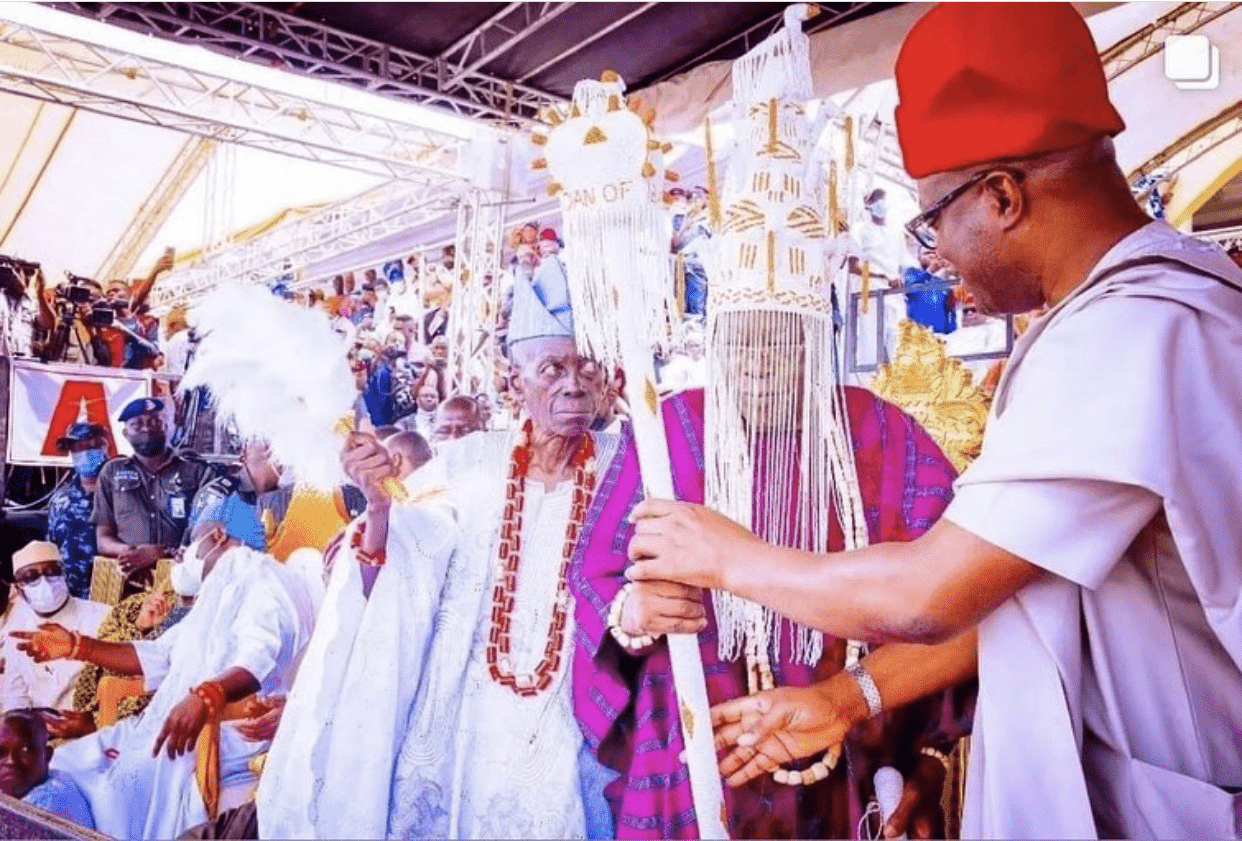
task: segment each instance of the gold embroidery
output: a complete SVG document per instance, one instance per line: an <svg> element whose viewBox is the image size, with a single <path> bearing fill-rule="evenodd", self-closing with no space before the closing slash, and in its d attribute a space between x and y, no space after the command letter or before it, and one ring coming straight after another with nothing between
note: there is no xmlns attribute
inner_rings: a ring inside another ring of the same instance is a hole
<svg viewBox="0 0 1242 841"><path fill-rule="evenodd" d="M904 319L899 325L899 340L893 360L880 368L872 382L872 391L914 417L938 445L960 473L979 455L990 402L985 393L974 383L972 373L957 359L949 356L943 342L930 329Z"/></svg>

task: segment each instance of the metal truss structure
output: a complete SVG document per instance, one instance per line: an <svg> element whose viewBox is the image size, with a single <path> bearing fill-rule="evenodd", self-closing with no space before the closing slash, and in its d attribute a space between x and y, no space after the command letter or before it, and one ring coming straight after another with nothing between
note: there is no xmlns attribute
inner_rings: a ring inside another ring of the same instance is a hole
<svg viewBox="0 0 1242 841"><path fill-rule="evenodd" d="M0 9L0 85L15 93L90 111L392 178L444 185L459 180L454 174L463 138L382 114L379 108L372 112L280 89L274 84L259 84L239 77L191 69L102 43L85 41L82 35L60 33L21 22L16 10Z"/></svg>
<svg viewBox="0 0 1242 841"><path fill-rule="evenodd" d="M1212 149L1242 133L1242 102L1238 102L1206 121L1195 127L1128 175L1130 183L1157 170L1163 170L1168 176L1173 174Z"/></svg>
<svg viewBox="0 0 1242 841"><path fill-rule="evenodd" d="M386 96L449 109L463 116L506 125L535 121L545 109L563 104L564 99L523 84L486 75L478 69L565 10L573 3L511 3L440 56L426 56L277 11L255 3L200 2L186 3L154 2L105 3L57 2L51 6L127 28L209 48L235 58L282 67L327 81L347 84Z"/></svg>
<svg viewBox="0 0 1242 841"><path fill-rule="evenodd" d="M1103 51L1101 57L1104 65L1106 78L1111 82L1131 68L1162 50L1165 41L1169 36L1190 34L1215 19L1239 6L1237 2L1195 2L1180 4L1156 20Z"/></svg>
<svg viewBox="0 0 1242 841"><path fill-rule="evenodd" d="M453 296L453 314L449 321L450 331L448 370L453 393L473 394L482 391L491 394L495 392L494 375L497 353L495 334L500 311L500 257L502 250L505 207L498 193L492 194L476 191L458 207Z"/></svg>
<svg viewBox="0 0 1242 841"><path fill-rule="evenodd" d="M510 2L476 28L443 51L439 57L446 65L458 68L443 84L443 88L450 91L462 85L468 77L548 24L576 4L572 2Z"/></svg>
<svg viewBox="0 0 1242 841"><path fill-rule="evenodd" d="M1242 226L1233 227L1199 232L1195 232L1194 236L1203 240L1216 243L1226 250L1236 249L1242 249Z"/></svg>
<svg viewBox="0 0 1242 841"><path fill-rule="evenodd" d="M647 2L639 5L628 13L590 35L578 41L563 51L551 57L536 67L523 72L522 76L516 80L520 83L525 83L547 69L556 65L590 45L595 43L659 4L655 2Z"/></svg>
<svg viewBox="0 0 1242 841"><path fill-rule="evenodd" d="M240 244L226 244L194 266L168 274L154 289L150 298L153 309L163 311L177 303L185 302L226 281L253 283L269 282L285 276L296 278L306 268L318 262L404 231L451 211L473 191L461 183L455 191L448 191L445 184L427 184L392 182L361 195L332 205L294 222L284 224L261 236Z"/></svg>

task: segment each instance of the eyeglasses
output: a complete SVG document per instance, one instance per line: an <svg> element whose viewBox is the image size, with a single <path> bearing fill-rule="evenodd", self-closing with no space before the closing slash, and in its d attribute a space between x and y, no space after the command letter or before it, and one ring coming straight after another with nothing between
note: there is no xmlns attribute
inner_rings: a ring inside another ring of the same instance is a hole
<svg viewBox="0 0 1242 841"><path fill-rule="evenodd" d="M998 169L989 169L977 173L948 193L905 225L905 230L925 248L934 250L937 246L937 232L935 226L939 216L947 207L973 187ZM1003 169L1002 171L1008 172L1019 182L1023 181L1024 173L1017 169Z"/></svg>
<svg viewBox="0 0 1242 841"><path fill-rule="evenodd" d="M988 175L988 171L982 171L969 178L963 183L945 195L930 207L908 222L905 226L906 231L916 239L923 247L935 250L937 242L937 234L934 226L939 216L949 205L975 185L979 183Z"/></svg>

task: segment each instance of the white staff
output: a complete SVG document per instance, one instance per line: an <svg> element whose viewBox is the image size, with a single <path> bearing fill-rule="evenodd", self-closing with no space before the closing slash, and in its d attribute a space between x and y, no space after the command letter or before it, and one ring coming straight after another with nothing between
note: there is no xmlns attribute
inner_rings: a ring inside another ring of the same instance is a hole
<svg viewBox="0 0 1242 841"><path fill-rule="evenodd" d="M675 498L669 453L656 390L653 351L667 344L672 303L667 221L662 202L664 173L660 144L652 139L648 124L624 105L624 85L615 73L605 73L601 82L585 81L576 84L570 117L535 142L546 142L546 164L554 178L552 190L561 191L566 245L565 260L579 346L612 372L619 363L626 373L626 388L644 489L648 497ZM727 839L722 789L714 745L710 711L698 639L694 634L669 634L668 642L693 801L701 838Z"/></svg>

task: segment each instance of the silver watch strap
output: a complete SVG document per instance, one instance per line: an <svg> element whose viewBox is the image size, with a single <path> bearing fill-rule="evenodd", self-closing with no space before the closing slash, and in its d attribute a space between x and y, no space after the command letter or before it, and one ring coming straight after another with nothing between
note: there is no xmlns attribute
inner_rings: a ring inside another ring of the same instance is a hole
<svg viewBox="0 0 1242 841"><path fill-rule="evenodd" d="M855 662L846 667L846 671L851 675L857 684L867 704L869 718L879 715L883 709L880 693L872 677L861 662Z"/></svg>

